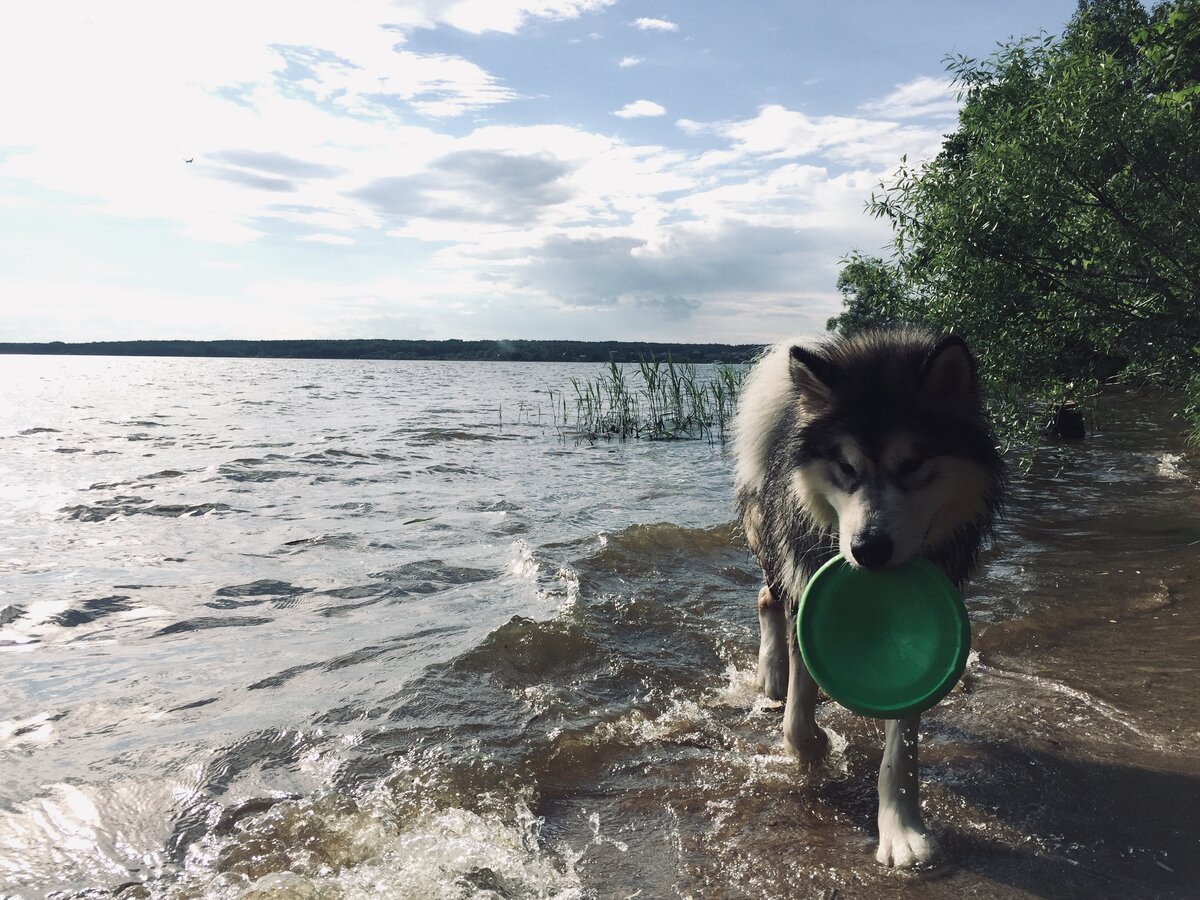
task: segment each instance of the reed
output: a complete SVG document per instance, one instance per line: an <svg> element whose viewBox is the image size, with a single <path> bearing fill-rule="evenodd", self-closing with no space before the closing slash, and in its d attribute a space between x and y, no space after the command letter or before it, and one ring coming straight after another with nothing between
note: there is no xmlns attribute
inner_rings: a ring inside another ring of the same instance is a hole
<svg viewBox="0 0 1200 900"><path fill-rule="evenodd" d="M558 403L551 401L555 424L563 434L585 439L641 439L654 440L707 439L711 442L724 441L748 367L720 364L699 370L695 364L675 361L668 353L665 359L643 358L630 370L612 360L594 379L572 379L574 410L569 409L567 395L560 396Z"/></svg>

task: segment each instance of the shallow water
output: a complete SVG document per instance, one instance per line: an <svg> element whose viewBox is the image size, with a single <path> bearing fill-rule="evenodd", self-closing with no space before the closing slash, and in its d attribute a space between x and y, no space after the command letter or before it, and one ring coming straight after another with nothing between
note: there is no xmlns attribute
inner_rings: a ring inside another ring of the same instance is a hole
<svg viewBox="0 0 1200 900"><path fill-rule="evenodd" d="M757 570L732 533L728 457L705 442L576 445L552 428L549 395L596 367L546 364L0 357L0 887L0 896L265 897L1191 897L1200 883L1200 512L1197 465L1185 455L1179 428L1158 405L1117 397L1104 405L1096 434L1081 446L1049 449L1017 484L1006 524L969 596L977 648L962 687L922 720L923 805L943 850L939 864L915 874L883 870L873 862L874 780L882 729L824 702L817 716L834 738L830 759L809 769L782 755L779 707L754 695Z"/></svg>

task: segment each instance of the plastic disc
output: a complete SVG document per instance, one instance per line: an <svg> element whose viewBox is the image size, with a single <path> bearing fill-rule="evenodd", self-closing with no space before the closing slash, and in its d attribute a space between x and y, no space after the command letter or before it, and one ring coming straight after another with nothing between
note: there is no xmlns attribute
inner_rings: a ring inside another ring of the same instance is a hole
<svg viewBox="0 0 1200 900"><path fill-rule="evenodd" d="M968 613L954 584L927 559L915 558L893 569L870 571L854 568L839 554L812 575L801 600L796 623L799 646L805 663L819 686L835 701L854 712L877 718L903 718L930 708L942 699L962 676L970 649L971 631Z"/></svg>

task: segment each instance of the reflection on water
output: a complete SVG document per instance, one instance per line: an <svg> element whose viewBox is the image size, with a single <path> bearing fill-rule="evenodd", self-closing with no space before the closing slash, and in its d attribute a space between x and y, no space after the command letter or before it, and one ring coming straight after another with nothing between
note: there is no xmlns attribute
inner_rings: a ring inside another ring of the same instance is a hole
<svg viewBox="0 0 1200 900"><path fill-rule="evenodd" d="M1017 484L1007 523L970 595L976 647L964 684L923 721L924 806L944 850L941 864L918 874L880 869L873 861L874 776L882 741L879 725L823 703L818 715L833 737L832 757L811 770L782 755L779 708L753 691L758 573L730 527L729 460L704 442L583 446L557 439L546 396L592 368L566 365L35 358L0 357L0 656L6 690L0 720L0 882L12 896L269 897L1188 897L1200 881L1200 720L1197 473L1167 412L1119 398L1108 404L1099 432L1079 447L1050 449Z"/></svg>

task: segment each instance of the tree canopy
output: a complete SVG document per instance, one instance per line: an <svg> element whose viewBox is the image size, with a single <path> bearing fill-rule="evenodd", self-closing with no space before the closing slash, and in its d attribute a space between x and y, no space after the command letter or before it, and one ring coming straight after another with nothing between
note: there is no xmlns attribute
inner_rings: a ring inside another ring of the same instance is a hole
<svg viewBox="0 0 1200 900"><path fill-rule="evenodd" d="M957 126L935 158L915 167L906 164L872 196L867 208L893 225L894 253L890 260L854 254L847 259L839 284L847 303L829 327L845 332L891 320L913 321L966 336L981 358L995 397L1062 399L1117 372L1170 385L1184 384L1200 367L1200 0L1162 3L1149 12L1138 0L1083 0L1061 37L1038 35L1003 44L986 60L957 56L948 61L962 103Z"/></svg>

